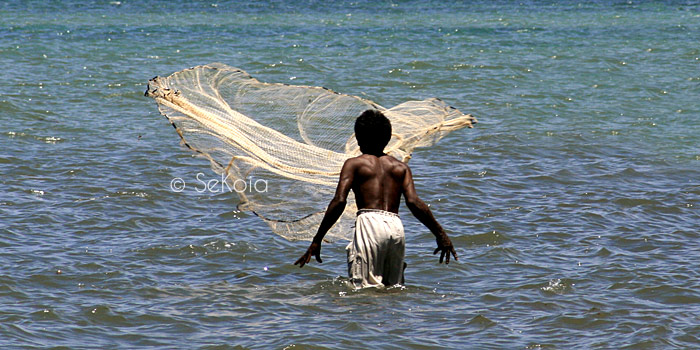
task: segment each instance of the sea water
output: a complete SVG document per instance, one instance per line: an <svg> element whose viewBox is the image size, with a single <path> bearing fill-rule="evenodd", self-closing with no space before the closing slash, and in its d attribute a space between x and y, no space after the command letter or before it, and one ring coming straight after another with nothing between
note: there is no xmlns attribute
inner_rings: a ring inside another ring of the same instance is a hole
<svg viewBox="0 0 700 350"><path fill-rule="evenodd" d="M460 3L437 1L326 2L142 1L0 1L0 348L54 348L73 349L215 349L650 348L695 348L700 346L700 6L694 1L632 1L554 2L480 1ZM402 209L407 236L405 288L353 291L346 286L344 242L323 245L324 264L313 262L302 269L291 265L306 249L308 242L290 242L276 236L253 214L236 210L237 196L229 191L196 191L196 176L215 177L206 160L192 156L150 98L143 97L148 78L211 62L221 62L244 69L261 81L321 86L366 98L388 107L410 100L437 97L480 120L475 129L457 130L431 149L417 149L411 162L418 192L450 234L461 260L444 266L431 254L435 243L429 231ZM175 177L194 184L179 193L170 188Z"/></svg>

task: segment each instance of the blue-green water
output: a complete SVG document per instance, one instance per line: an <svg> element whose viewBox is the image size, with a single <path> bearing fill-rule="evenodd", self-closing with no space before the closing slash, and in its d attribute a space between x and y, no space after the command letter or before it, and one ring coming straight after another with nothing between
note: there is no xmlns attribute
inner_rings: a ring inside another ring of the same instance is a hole
<svg viewBox="0 0 700 350"><path fill-rule="evenodd" d="M700 5L696 2L479 2L460 4L430 2L324 3L257 2L243 5L234 2L108 1L84 2L5 1L0 3L0 338L1 348L323 349L540 348L700 348L700 98ZM148 78L215 61L240 67L262 81L322 86L368 98L389 107L410 99L437 97L480 119L476 129L456 131L431 149L417 150L411 162L419 193L450 232L461 262L438 266L431 235L406 212L402 212L408 237L406 289L350 291L339 277L346 275L344 243L324 245L324 264L313 263L301 270L291 264L306 250L307 242L289 242L274 235L256 216L235 211L237 200L231 193L172 192L169 185L173 177L192 179L200 172L213 176L207 163L179 145L177 135L144 92Z"/></svg>

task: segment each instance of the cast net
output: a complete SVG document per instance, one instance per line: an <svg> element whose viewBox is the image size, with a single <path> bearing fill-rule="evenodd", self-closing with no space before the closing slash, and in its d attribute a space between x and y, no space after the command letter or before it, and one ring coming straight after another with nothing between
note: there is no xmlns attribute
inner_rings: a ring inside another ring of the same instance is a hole
<svg viewBox="0 0 700 350"><path fill-rule="evenodd" d="M385 152L405 162L409 161L413 148L432 145L448 133L459 128L470 127L477 121L470 115L465 115L438 99L406 102L388 109L364 98L337 93L322 87L298 86L260 82L241 70L217 62L176 72L168 77L155 77L149 81L146 95L155 99L161 112L174 126L184 145L210 161L213 171L225 178L232 191L241 198L237 209L252 212L264 220L274 233L291 240L310 240L317 230L328 203L334 194L341 167L346 159L361 154L353 134L354 120L366 109L376 109L384 113L392 122L393 134ZM351 192L345 212L326 236L326 240L350 239L357 209Z"/></svg>

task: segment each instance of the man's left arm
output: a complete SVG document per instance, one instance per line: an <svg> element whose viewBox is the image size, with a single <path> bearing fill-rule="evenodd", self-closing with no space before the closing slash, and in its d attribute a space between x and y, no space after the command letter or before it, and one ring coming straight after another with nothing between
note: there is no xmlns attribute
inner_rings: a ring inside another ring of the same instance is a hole
<svg viewBox="0 0 700 350"><path fill-rule="evenodd" d="M304 255L293 264L302 266L310 262L311 256L315 256L316 260L321 263L320 251L322 240L325 235L341 216L344 211L346 205L349 192L352 186L355 170L355 164L351 158L344 163L341 171L339 180L335 195L329 204L323 218L318 230L311 244Z"/></svg>

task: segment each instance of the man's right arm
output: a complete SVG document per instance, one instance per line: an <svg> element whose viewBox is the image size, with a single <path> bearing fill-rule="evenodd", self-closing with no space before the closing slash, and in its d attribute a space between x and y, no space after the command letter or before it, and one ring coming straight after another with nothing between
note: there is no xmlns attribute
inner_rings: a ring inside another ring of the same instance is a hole
<svg viewBox="0 0 700 350"><path fill-rule="evenodd" d="M457 255L451 242L444 230L434 217L430 209L418 196L416 192L410 168L406 165L406 172L402 186L403 192L407 206L413 215L435 235L438 246L434 252L435 255L439 250L441 252L440 263L442 263L444 257L446 265L450 263L450 253L458 261Z"/></svg>
<svg viewBox="0 0 700 350"><path fill-rule="evenodd" d="M315 256L317 261L321 264L320 250L323 238L328 231L333 226L343 213L346 205L347 198L352 186L356 164L352 159L347 159L341 170L340 177L334 197L329 204L317 232L305 254L294 263L302 267L309 262L312 256Z"/></svg>

